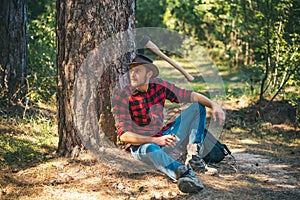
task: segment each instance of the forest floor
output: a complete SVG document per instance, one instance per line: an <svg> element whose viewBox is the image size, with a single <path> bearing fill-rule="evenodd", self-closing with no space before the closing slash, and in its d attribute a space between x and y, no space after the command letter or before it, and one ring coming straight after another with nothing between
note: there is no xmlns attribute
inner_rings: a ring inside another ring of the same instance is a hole
<svg viewBox="0 0 300 200"><path fill-rule="evenodd" d="M179 191L176 184L159 172L130 173L118 171L102 163L92 154L84 151L75 159L58 157L55 153L56 143L46 143L47 138L41 138L35 147L31 142L35 131L32 123L22 128L13 124L0 124L1 139L0 148L0 199L78 199L96 200L123 199L234 199L300 199L300 141L299 128L290 123L290 112L283 108L289 107L282 103L280 107L282 112L278 113L278 106L275 101L268 109L269 113L276 112L283 121L264 115L265 119L260 121L255 120L256 105L251 105L242 99L228 101L223 104L227 114L227 120L222 134L219 139L229 147L236 160L236 163L229 157L214 166L220 171L216 176L211 176L201 173L196 173L205 186L204 190L196 194L184 194ZM15 141L21 144L13 149Z"/></svg>

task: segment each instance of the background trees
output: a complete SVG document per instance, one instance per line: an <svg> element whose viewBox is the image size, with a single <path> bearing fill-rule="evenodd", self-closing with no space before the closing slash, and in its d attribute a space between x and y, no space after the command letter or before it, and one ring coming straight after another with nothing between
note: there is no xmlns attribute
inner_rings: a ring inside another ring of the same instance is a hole
<svg viewBox="0 0 300 200"><path fill-rule="evenodd" d="M167 0L137 0L136 3L136 15L135 19L136 27L165 27L165 25L163 22L164 13L166 12L167 2Z"/></svg>
<svg viewBox="0 0 300 200"><path fill-rule="evenodd" d="M299 73L296 67L299 66L299 31L300 27L299 12L300 7L299 1L293 0L253 0L249 1L243 0L166 0L166 5L162 6L158 3L152 6L162 11L159 15L163 15L163 24L168 28L195 37L202 45L206 47L216 64L227 66L229 71L246 69L256 72L258 76L250 77L249 84L253 86L258 83L259 87L256 90L261 101L265 99L273 100L279 95L295 102L297 102L297 98L291 93L284 89L288 86L294 86L299 85ZM140 13L140 19L149 19L150 11L146 9L147 5L140 2L141 9L145 11ZM161 26L154 18L151 24L148 20L146 24Z"/></svg>
<svg viewBox="0 0 300 200"><path fill-rule="evenodd" d="M299 93L295 90L299 85L299 64L300 2L296 0L169 0L136 0L136 16L133 10L134 6L131 1L117 2L119 1L97 3L93 1L89 4L85 5L71 1L66 1L75 7L71 9L63 1L39 0L28 0L28 13L27 9L27 1L10 0L6 1L0 1L1 9L0 19L1 23L1 36L0 77L1 105L12 105L21 100L29 100L33 102L42 102L54 105L58 94L58 105L61 134L65 123L66 114L68 110L60 106L69 102L69 95L65 88L72 88L72 77L89 51L94 48L96 44L112 35L133 25L134 18L137 27L165 27L193 37L207 49L215 64L223 70L233 72L245 72L247 77L245 81L249 86L249 94L259 98L261 102L277 99L286 100L299 110ZM107 72L101 79L103 84L99 86L99 90L105 91L106 96L100 96L99 110L107 111L97 113L104 121L100 120L107 129L106 133L114 131L104 124L110 123L111 115L109 109L110 89L118 76L109 70L114 70L119 66L117 62L106 68ZM60 18L57 23L58 31L56 35L56 12ZM103 22L108 22L113 26L109 26ZM56 36L60 42L56 45ZM65 133L72 133L70 124L70 130ZM75 138L74 143L80 143ZM79 13L79 9L86 12ZM56 49L60 52L56 56ZM231 91L227 90L228 97ZM70 80L67 84L64 80ZM62 71L57 71L57 67ZM57 81L59 85L57 90Z"/></svg>
<svg viewBox="0 0 300 200"><path fill-rule="evenodd" d="M206 47L216 64L228 67L229 70L238 70L246 68L261 75L253 77L249 83L253 85L254 92L259 95L261 100L266 98L273 99L279 95L292 100L297 105L297 96L284 89L289 85L294 86L299 85L299 74L297 68L299 61L298 47L299 43L299 1L293 0L266 0L262 1L256 0L249 1L243 0L232 0L228 1L222 0L163 0L155 1L137 0L136 5L136 15L135 20L137 27L164 27L195 37L202 45ZM34 0L29 0L28 23L28 39L27 70L28 87L29 91L27 95L33 101L46 101L53 100L56 92L56 83L55 78L56 74L55 37L55 2L47 0L38 1ZM6 12L5 5L9 4L3 0L2 10ZM1 76L4 77L4 64ZM27 61L23 54L23 62ZM14 41L7 40L2 37L3 41ZM20 78L24 83L25 78ZM255 84L259 85L256 90ZM24 70L26 65L22 64ZM18 84L11 84L17 87ZM16 93L9 89L12 93Z"/></svg>
<svg viewBox="0 0 300 200"><path fill-rule="evenodd" d="M40 1L34 0L29 0L29 11L28 16L29 20L28 27L28 56L27 60L28 74L27 78L29 83L30 83L28 97L33 101L41 101L50 103L55 104L56 84L56 35L55 31L56 19L56 5L55 1L45 0Z"/></svg>
<svg viewBox="0 0 300 200"><path fill-rule="evenodd" d="M0 100L1 104L8 106L15 105L19 102L23 100L26 94L26 64L27 42L27 1L21 0L1 0L0 3L0 36L0 47L1 51L0 58Z"/></svg>

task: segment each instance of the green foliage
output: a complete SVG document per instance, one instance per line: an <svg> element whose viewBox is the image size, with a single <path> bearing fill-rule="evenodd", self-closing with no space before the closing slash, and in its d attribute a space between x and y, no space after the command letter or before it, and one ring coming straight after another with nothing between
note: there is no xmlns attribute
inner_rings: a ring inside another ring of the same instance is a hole
<svg viewBox="0 0 300 200"><path fill-rule="evenodd" d="M43 13L47 12L47 6L56 2L52 0L28 0L28 18L32 20L38 19L40 15L44 14Z"/></svg>
<svg viewBox="0 0 300 200"><path fill-rule="evenodd" d="M45 5L45 12L42 13L34 19L29 19L28 30L28 75L27 77L29 85L29 99L36 101L47 101L51 100L56 91L56 46L55 39L56 41L55 26L55 2L51 2L50 4Z"/></svg>
<svg viewBox="0 0 300 200"><path fill-rule="evenodd" d="M136 26L139 27L166 27L163 23L163 17L166 7L166 0L137 0L136 3Z"/></svg>
<svg viewBox="0 0 300 200"><path fill-rule="evenodd" d="M202 1L194 0L167 0L168 8L167 6L166 12L164 16L164 22L168 28L172 29L184 34L196 37L201 40L207 39L205 37L205 36L203 28L204 23L203 20L204 14L200 8L199 10L199 3Z"/></svg>
<svg viewBox="0 0 300 200"><path fill-rule="evenodd" d="M165 10L163 19L163 23L168 28L193 37L202 45L206 48L216 64L228 66L230 71L240 70L246 68L259 69L260 73L256 79L254 88L251 81L248 83L253 94L257 94L258 88L256 84L260 82L260 98L269 98L271 101L277 97L286 97L287 88L292 88L299 87L299 69L300 23L300 2L296 0L254 0L250 1L240 0L166 0L163 9L159 9L160 4L155 4L155 10ZM158 23L148 16L147 23L154 26ZM139 8L143 11L147 9L150 5L139 4ZM191 52L182 52L186 55L194 54ZM137 16L138 22L141 16ZM292 101L297 102L297 98ZM292 98L296 97L288 95Z"/></svg>
<svg viewBox="0 0 300 200"><path fill-rule="evenodd" d="M264 67L264 77L262 78L260 95L260 99L270 96L271 100L284 91L284 88L290 84L297 84L299 77L299 75L296 69L299 65L299 34L300 24L296 17L299 12L299 2L294 0L276 1L267 1L254 1L251 8L248 4L246 7L247 10L253 10L255 15L250 16L250 21L248 15L243 16L245 20L246 16L251 23L245 23L241 26L251 34L253 43L255 41L255 47L253 50L255 54L255 64ZM254 24L255 22L260 25L258 27L250 24Z"/></svg>
<svg viewBox="0 0 300 200"><path fill-rule="evenodd" d="M235 49L230 44L231 25L234 14L230 14L230 2L223 0L217 0L213 1L205 0L168 0L168 6L164 18L164 22L168 28L175 30L179 32L193 37L201 43L209 52L212 57L216 63L222 63L227 62L226 65L230 60L230 56L233 56Z"/></svg>

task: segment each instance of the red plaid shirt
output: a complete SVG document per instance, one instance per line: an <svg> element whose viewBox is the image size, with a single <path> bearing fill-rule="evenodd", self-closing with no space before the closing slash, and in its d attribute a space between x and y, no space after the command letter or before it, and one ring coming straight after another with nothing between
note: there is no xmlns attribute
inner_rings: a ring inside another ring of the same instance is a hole
<svg viewBox="0 0 300 200"><path fill-rule="evenodd" d="M114 115L116 123L116 127L118 132L118 138L124 133L128 131L143 135L152 136L161 136L162 131L166 130L174 123L170 123L164 126L164 116L163 111L166 99L176 103L186 102L190 102L190 98L192 91L178 88L173 84L158 78L153 78L149 84L148 92L141 92L135 89L130 86L128 86L123 89L117 94L114 97L113 105L114 109Z"/></svg>

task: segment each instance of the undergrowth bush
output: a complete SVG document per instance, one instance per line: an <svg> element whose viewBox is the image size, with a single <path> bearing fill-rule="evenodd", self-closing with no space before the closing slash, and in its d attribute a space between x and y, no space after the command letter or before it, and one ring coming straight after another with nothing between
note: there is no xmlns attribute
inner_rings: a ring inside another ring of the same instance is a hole
<svg viewBox="0 0 300 200"><path fill-rule="evenodd" d="M56 22L55 13L55 0L53 2L45 5L45 12L41 13L40 15L33 19L29 18L28 31L28 73L27 77L29 88L28 98L32 101L42 101L47 102L52 101L54 96L56 92L56 39L55 26Z"/></svg>
<svg viewBox="0 0 300 200"><path fill-rule="evenodd" d="M9 114L1 113L0 118L0 128L1 132L0 137L0 168L9 167L13 169L17 169L35 165L36 164L44 162L52 158L55 154L56 147L58 143L57 125L55 115L51 114L47 114L36 111L31 115L20 116L9 113Z"/></svg>

